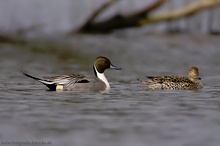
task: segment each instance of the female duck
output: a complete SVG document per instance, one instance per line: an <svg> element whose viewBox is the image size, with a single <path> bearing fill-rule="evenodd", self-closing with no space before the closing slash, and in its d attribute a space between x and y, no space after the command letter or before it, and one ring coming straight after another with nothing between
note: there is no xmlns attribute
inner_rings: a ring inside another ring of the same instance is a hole
<svg viewBox="0 0 220 146"><path fill-rule="evenodd" d="M146 81L141 80L137 79L141 82L149 87L149 88L154 89L164 89L181 90L197 90L203 88L203 86L200 80L202 79L199 76L199 72L197 67L192 67L189 69L188 76L189 77L179 76L156 76L158 77L147 76L148 80Z"/></svg>

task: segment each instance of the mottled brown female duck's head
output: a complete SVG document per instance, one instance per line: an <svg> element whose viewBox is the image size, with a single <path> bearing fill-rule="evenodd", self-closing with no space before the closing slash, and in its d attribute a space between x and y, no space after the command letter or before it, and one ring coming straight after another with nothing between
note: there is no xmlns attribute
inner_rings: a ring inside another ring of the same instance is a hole
<svg viewBox="0 0 220 146"><path fill-rule="evenodd" d="M197 67L194 66L190 68L188 74L188 78L192 81L197 81L202 79L199 77L199 71Z"/></svg>

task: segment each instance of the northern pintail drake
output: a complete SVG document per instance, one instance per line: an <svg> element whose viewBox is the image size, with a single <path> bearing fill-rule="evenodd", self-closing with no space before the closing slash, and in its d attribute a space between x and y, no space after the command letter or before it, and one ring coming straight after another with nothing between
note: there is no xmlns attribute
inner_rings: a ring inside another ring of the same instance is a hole
<svg viewBox="0 0 220 146"><path fill-rule="evenodd" d="M199 76L199 71L197 67L192 67L189 69L188 76L189 77L181 76L158 76L154 77L150 76L145 76L149 79L147 81L139 80L138 78L138 82L139 81L146 85L151 89L163 89L180 90L197 90L203 88L203 85L200 80L202 79Z"/></svg>
<svg viewBox="0 0 220 146"><path fill-rule="evenodd" d="M72 91L76 90L83 91L87 90L92 91L109 91L110 89L110 85L104 74L104 71L109 68L117 70L121 70L122 69L111 64L110 60L108 58L100 56L101 57L97 57L94 62L93 68L95 76L86 76L81 74L61 75L41 78L38 78L30 75L21 70L19 70L22 74L33 79L38 81L43 84L47 86L50 90L55 91L59 90L63 91L67 90L68 91Z"/></svg>

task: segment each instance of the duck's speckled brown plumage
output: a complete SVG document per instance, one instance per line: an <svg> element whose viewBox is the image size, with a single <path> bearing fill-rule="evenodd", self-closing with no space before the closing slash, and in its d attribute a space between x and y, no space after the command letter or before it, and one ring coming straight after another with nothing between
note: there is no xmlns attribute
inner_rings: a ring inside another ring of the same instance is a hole
<svg viewBox="0 0 220 146"><path fill-rule="evenodd" d="M198 68L196 67L191 67L188 74L188 77L180 76L159 76L155 77L147 76L148 80L146 81L141 80L137 79L141 82L149 87L149 88L154 89L163 89L180 90L197 90L203 88L203 86L198 75L199 75Z"/></svg>

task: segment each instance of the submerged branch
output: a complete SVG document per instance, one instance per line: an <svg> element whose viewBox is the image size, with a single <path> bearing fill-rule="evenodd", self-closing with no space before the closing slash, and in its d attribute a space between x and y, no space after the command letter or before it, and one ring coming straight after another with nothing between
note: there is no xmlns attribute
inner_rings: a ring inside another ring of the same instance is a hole
<svg viewBox="0 0 220 146"><path fill-rule="evenodd" d="M116 2L120 0L110 0L105 3L99 8L92 13L86 21L77 31L78 32L80 32L82 30L90 28L90 27L96 18L104 11L109 7L115 3ZM71 34L76 32L74 31L72 31Z"/></svg>
<svg viewBox="0 0 220 146"><path fill-rule="evenodd" d="M182 18L183 17L187 17L192 15L204 9L206 9L220 5L220 0L201 0L198 2L196 2L185 7L180 9L173 10L168 12L164 12L148 18L144 19L140 21L140 25L144 25L149 24L156 23L164 21L168 21Z"/></svg>
<svg viewBox="0 0 220 146"><path fill-rule="evenodd" d="M92 14L82 26L76 31L72 31L71 34L75 33L73 32L84 33L109 33L116 29L120 29L124 28L135 27L139 26L139 22L140 20L145 18L148 14L162 5L166 0L158 0L152 3L152 4L141 10L132 14L125 16L118 14L117 14L110 18L104 21L100 22L94 22L98 15L115 2L119 0L111 0L104 4Z"/></svg>
<svg viewBox="0 0 220 146"><path fill-rule="evenodd" d="M106 20L99 22L95 22L95 20L100 14L114 3L120 0L110 0L105 3L98 9L91 14L91 15L83 25L76 31L73 31L69 34L72 34L76 32L81 33L110 33L115 30L118 29L122 29L135 27L139 27L150 24L158 23L160 22L174 20L190 16L202 10L206 9L220 5L220 0L199 0L184 7L153 15L150 15L152 11L156 10L166 2L169 0L156 0L151 4L140 10L129 15L126 15L116 14L110 18Z"/></svg>

